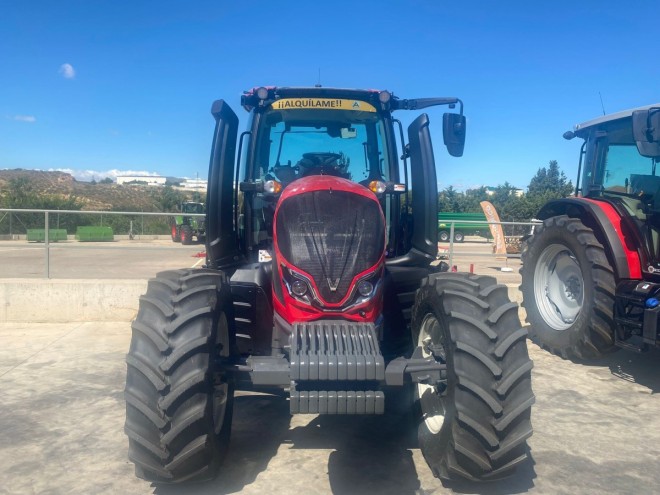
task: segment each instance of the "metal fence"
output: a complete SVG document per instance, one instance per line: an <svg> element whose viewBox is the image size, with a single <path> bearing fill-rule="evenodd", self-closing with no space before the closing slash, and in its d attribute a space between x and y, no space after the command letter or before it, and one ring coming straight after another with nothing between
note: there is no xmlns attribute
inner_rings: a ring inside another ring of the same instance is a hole
<svg viewBox="0 0 660 495"><path fill-rule="evenodd" d="M43 229L43 237L44 267L44 278L51 278L51 245L54 241L51 237L52 229L65 230L70 238L79 226L110 226L117 237L138 241L160 235L169 236L171 223L166 218L182 215L192 217L202 217L206 215L175 212L129 212L107 211L55 210L31 209L0 209L0 240L27 240L27 234L30 229ZM539 222L491 222L503 226L506 241L518 241L532 230ZM442 257L452 266L457 243L454 239L455 235L455 223L482 225L489 222L461 220L443 222L450 225L450 236L448 251L440 244ZM484 256L483 251L479 253L469 251L469 246L461 244L460 255ZM477 237L484 242L493 242L488 229ZM157 250L180 249L177 245L158 245ZM103 249L98 245L85 245L83 249ZM513 257L519 256L514 252L509 252L506 256ZM122 250L136 249L128 246L121 246ZM71 249L76 246L69 244L66 249ZM516 242L507 242L509 248Z"/></svg>
<svg viewBox="0 0 660 495"><path fill-rule="evenodd" d="M517 222L490 222L466 220L460 220L458 221L443 221L443 223L450 225L449 249L447 255L449 265L453 267L453 262L455 246L455 224L473 224L477 226L483 226L484 224L493 225L501 225L504 231L505 243L507 250L506 257L519 257L520 253L520 244L523 238L533 232L533 227L542 223L539 221ZM488 242L491 237L489 229L485 238L483 234L478 235ZM482 253L474 253L467 251L461 251L465 255L471 255L478 256Z"/></svg>
<svg viewBox="0 0 660 495"><path fill-rule="evenodd" d="M129 212L107 211L59 210L29 209L0 209L0 239L19 240L24 236L28 240L29 231L33 229L43 229L43 237L38 240L44 243L44 257L45 261L44 274L45 278L50 278L50 254L53 231L66 230L68 239L71 230L77 231L78 227L100 226L111 227L116 235L138 240L147 236L164 235L169 235L170 225L166 218L175 216L198 217L205 217L205 214L199 214L175 212ZM85 246L85 249L98 249L98 246ZM158 249L177 249L163 246Z"/></svg>

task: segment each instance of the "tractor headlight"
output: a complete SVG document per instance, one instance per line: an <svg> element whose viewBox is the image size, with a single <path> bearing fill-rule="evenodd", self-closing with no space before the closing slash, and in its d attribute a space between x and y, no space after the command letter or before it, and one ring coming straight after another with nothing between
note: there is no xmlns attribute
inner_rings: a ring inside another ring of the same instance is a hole
<svg viewBox="0 0 660 495"><path fill-rule="evenodd" d="M362 280L358 283L357 287L359 294L364 297L369 297L373 292L374 287L372 283L370 281L366 280Z"/></svg>
<svg viewBox="0 0 660 495"><path fill-rule="evenodd" d="M295 280L291 285L291 290L293 294L299 297L302 297L307 293L308 289L308 285L304 282L300 280Z"/></svg>
<svg viewBox="0 0 660 495"><path fill-rule="evenodd" d="M390 101L391 97L391 93L387 91L381 91L379 94L379 101L384 104L388 103Z"/></svg>

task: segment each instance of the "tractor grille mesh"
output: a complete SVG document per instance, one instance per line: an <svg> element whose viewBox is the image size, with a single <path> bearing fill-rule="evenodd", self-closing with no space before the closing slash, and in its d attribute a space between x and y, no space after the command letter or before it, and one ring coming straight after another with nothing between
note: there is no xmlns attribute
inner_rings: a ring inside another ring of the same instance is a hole
<svg viewBox="0 0 660 495"><path fill-rule="evenodd" d="M385 243L385 234L381 211L378 203L366 197L343 191L321 190L302 194L288 198L279 206L276 231L276 239L280 250L286 260L313 277L322 298L328 303L337 303L345 297L355 275L375 265L383 254Z"/></svg>

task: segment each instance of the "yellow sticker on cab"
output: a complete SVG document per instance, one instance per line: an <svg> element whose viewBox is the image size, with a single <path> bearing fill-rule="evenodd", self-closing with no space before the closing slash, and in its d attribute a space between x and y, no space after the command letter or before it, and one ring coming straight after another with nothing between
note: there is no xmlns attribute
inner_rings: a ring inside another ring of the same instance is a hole
<svg viewBox="0 0 660 495"><path fill-rule="evenodd" d="M369 103L360 100L356 100L329 98L283 98L272 103L271 108L275 110L317 109L343 110L369 112L377 112L376 108Z"/></svg>

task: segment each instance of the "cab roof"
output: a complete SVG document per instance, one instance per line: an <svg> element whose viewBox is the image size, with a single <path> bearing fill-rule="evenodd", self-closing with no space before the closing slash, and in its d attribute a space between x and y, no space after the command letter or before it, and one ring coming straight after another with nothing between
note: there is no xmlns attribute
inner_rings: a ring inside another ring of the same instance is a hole
<svg viewBox="0 0 660 495"><path fill-rule="evenodd" d="M574 126L575 133L580 137L584 137L589 129L599 125L631 117L633 112L639 110L646 110L652 108L660 108L660 103L653 104L625 110L596 118Z"/></svg>
<svg viewBox="0 0 660 495"><path fill-rule="evenodd" d="M370 99L374 96L378 96L381 90L375 89L359 89L343 88L321 87L317 86L313 87L287 87L267 86L266 89L274 91L279 97L307 97L311 96L318 97L344 97L356 99ZM246 96L254 95L259 88L257 87L245 92Z"/></svg>
<svg viewBox="0 0 660 495"><path fill-rule="evenodd" d="M313 87L290 87L262 86L268 91L271 101L283 98L327 98L348 99L365 101L376 105L378 102L378 96L381 90L373 89L357 89L341 88L321 87L317 86ZM259 104L259 99L257 96L257 91L261 87L255 87L243 93L241 103L245 110L250 111Z"/></svg>

